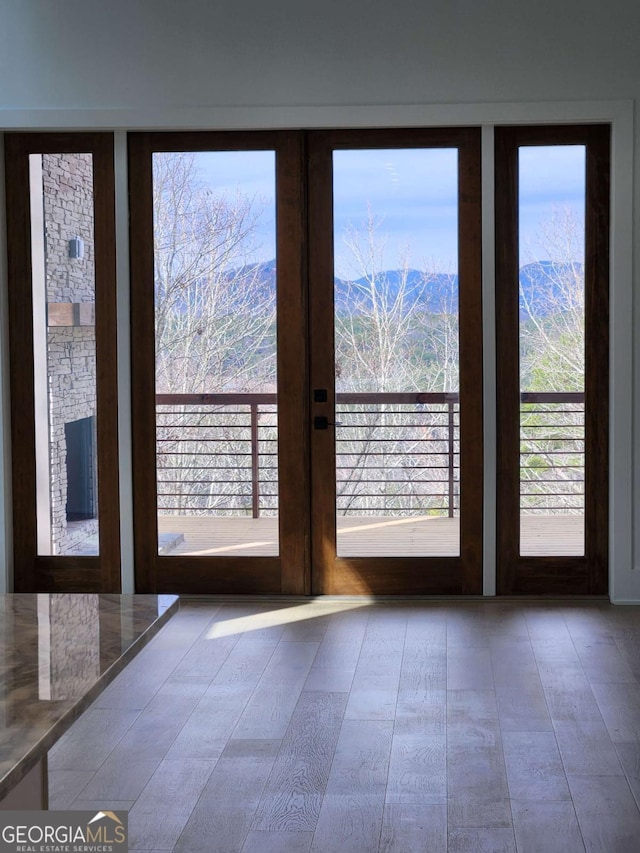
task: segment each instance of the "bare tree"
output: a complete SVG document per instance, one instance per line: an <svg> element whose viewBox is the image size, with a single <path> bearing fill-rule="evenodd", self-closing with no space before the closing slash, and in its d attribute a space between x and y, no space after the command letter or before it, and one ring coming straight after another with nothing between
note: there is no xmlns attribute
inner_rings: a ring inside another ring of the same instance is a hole
<svg viewBox="0 0 640 853"><path fill-rule="evenodd" d="M389 392L394 391L456 391L458 383L459 340L455 276L444 276L424 263L417 269L412 266L408 248L399 259L401 265L394 271L384 272L385 236L382 232L382 222L370 214L361 228L350 226L344 236L344 243L351 256L352 279L341 284L341 304L336 307L335 334L338 390Z"/></svg>
<svg viewBox="0 0 640 853"><path fill-rule="evenodd" d="M526 247L528 287L520 282L521 326L521 380L524 390L555 391L583 391L585 369L584 346L584 227L571 210L556 208L549 219L541 223L535 243ZM548 260L539 260L541 254L547 255Z"/></svg>
<svg viewBox="0 0 640 853"><path fill-rule="evenodd" d="M584 391L585 368L584 261L584 225L570 209L555 208L548 220L541 222L535 243L526 247L526 282L521 271L520 294L520 371L522 391L566 393ZM583 511L584 467L584 404L561 399L557 402L523 404L521 408L521 439L523 494L522 511L555 511L579 513Z"/></svg>
<svg viewBox="0 0 640 853"><path fill-rule="evenodd" d="M157 391L166 392L245 390L272 387L275 379L275 288L266 286L259 267L251 262L256 246L255 234L257 222L262 212L260 202L238 193L232 198L209 189L199 177L195 155L188 153L154 154L154 240Z"/></svg>
<svg viewBox="0 0 640 853"><path fill-rule="evenodd" d="M156 393L231 393L275 390L276 360L275 276L266 277L262 268L253 262L256 254L256 229L264 204L237 191L233 196L210 189L199 175L196 155L188 153L154 154L154 234L156 358ZM246 463L250 412L246 406L230 405L194 408L186 405L173 405L158 411L158 459L159 505L169 511L234 512L251 509L251 475Z"/></svg>
<svg viewBox="0 0 640 853"><path fill-rule="evenodd" d="M368 404L342 405L338 416L346 427L338 432L338 486L339 512L366 514L421 514L429 511L442 512L448 496L445 472L453 435L450 430L447 403L429 405L402 402L386 395L394 393L456 391L458 386L458 346L457 291L454 277L445 278L425 265L420 271L411 266L409 252L404 252L397 270L384 272L385 239L381 222L370 213L361 228L348 227L343 240L351 258L352 279L339 284L335 324L337 393L357 392L380 396Z"/></svg>

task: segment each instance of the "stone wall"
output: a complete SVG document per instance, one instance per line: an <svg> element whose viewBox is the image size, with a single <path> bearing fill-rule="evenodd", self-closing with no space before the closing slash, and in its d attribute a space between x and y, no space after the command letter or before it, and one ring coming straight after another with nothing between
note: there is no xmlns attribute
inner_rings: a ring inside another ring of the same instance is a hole
<svg viewBox="0 0 640 853"><path fill-rule="evenodd" d="M43 197L45 228L46 303L95 303L95 296L92 161L91 154L51 154L42 156L43 176ZM69 524L66 517L67 483L65 423L96 415L95 326L48 326L49 426L50 431L52 554L91 552L92 547L87 541L97 532L97 519ZM69 241L78 236L84 241L84 257L69 258Z"/></svg>

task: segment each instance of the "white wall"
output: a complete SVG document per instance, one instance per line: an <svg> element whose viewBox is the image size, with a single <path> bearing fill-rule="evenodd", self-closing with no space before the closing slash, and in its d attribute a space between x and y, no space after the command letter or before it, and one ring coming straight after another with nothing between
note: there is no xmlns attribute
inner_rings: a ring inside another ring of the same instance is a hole
<svg viewBox="0 0 640 853"><path fill-rule="evenodd" d="M613 120L614 126L613 352L612 497L612 596L617 600L640 600L640 571L633 570L633 528L640 514L633 515L632 363L639 355L631 346L632 321L633 265L631 247L640 237L631 215L640 193L631 168L640 142L639 128L633 124L633 103L640 94L640 5L633 0L535 0L398 0L322 0L237 0L229 4L205 0L0 0L0 129L40 128L247 127L436 124L484 124L535 121ZM635 441L640 439L640 404L636 402ZM491 232L486 229L486 249L490 249Z"/></svg>
<svg viewBox="0 0 640 853"><path fill-rule="evenodd" d="M232 3L187 0L4 0L0 4L0 106L11 108L119 108L240 105L295 105L445 103L481 101L620 98L633 96L640 83L638 63L639 4L631 0L534 0L400 0L395 5L385 0L236 0Z"/></svg>

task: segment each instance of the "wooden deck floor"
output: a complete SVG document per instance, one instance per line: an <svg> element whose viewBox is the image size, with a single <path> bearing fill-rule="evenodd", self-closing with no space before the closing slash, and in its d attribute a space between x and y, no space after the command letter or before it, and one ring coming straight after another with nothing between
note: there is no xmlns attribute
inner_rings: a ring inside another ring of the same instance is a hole
<svg viewBox="0 0 640 853"><path fill-rule="evenodd" d="M459 554L459 519L424 517L395 518L369 517L338 517L338 555L345 556L455 556ZM171 554L190 554L196 556L272 556L278 554L277 529L277 518L215 517L187 516L159 516L159 532L165 542L179 541L164 552ZM584 520L582 516L536 516L522 516L521 553L528 556L580 555L584 553Z"/></svg>

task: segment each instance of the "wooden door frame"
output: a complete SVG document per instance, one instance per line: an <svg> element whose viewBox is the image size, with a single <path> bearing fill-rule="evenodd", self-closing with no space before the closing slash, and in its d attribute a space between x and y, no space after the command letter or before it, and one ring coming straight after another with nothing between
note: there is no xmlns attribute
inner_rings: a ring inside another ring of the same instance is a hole
<svg viewBox="0 0 640 853"><path fill-rule="evenodd" d="M115 191L113 134L100 132L90 133L6 133L5 141L7 226L9 298L8 303L9 335L14 555L14 588L16 592L119 592L121 588L118 449L115 239ZM99 556L44 556L37 553L36 477L35 464L36 436L34 410L34 353L29 154L91 153L93 163L93 202L94 206L97 438L99 529Z"/></svg>
<svg viewBox="0 0 640 853"><path fill-rule="evenodd" d="M459 149L458 185L459 235L460 396L463 401L460 418L461 472L461 536L459 557L337 557L335 517L335 439L333 430L315 434L311 442L312 474L312 558L314 594L482 594L483 459L481 248L481 175L480 130L476 128L439 128L435 129L326 130L309 132L309 229L310 353L311 387L328 389L327 404L314 404L313 414L332 416L335 408L333 288L334 284L332 173L332 151L337 149L422 147L429 148L454 147Z"/></svg>
<svg viewBox="0 0 640 853"><path fill-rule="evenodd" d="M604 595L608 588L608 490L609 298L609 233L610 125L562 125L501 127L495 129L496 305L497 353L497 594ZM543 557L519 556L520 512L519 436L520 420L519 337L518 146L565 145L571 144L586 146L585 270L585 556Z"/></svg>
<svg viewBox="0 0 640 853"><path fill-rule="evenodd" d="M304 135L290 131L223 132L219 131L129 133L129 182L130 204L133 463L136 591L224 594L244 593L301 595L310 593L309 573L308 438L307 343L304 331L307 320L305 252L306 233L303 178ZM278 344L277 366L278 384L279 557L216 557L159 555L156 501L155 335L153 289L154 274L153 245L152 160L153 152L272 150L276 151L277 280Z"/></svg>

